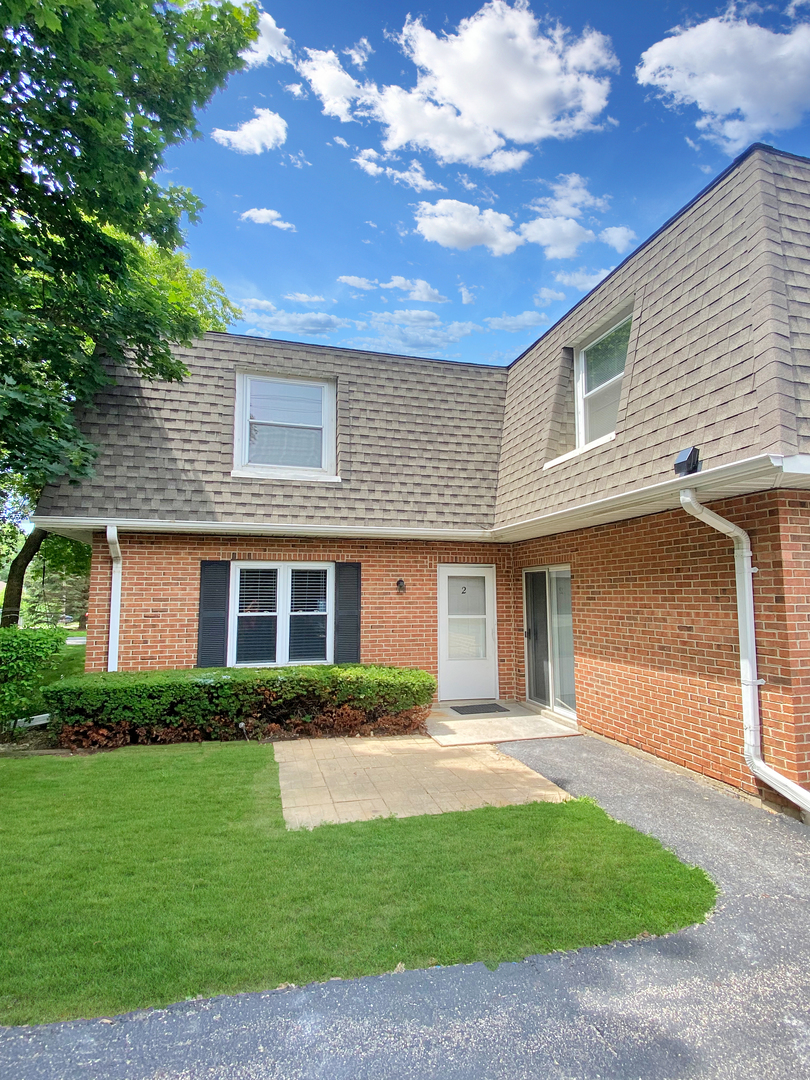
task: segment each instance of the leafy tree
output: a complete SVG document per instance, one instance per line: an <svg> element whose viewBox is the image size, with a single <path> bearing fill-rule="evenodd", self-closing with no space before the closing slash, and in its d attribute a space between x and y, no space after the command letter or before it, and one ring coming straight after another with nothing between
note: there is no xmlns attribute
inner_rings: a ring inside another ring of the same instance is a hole
<svg viewBox="0 0 810 1080"><path fill-rule="evenodd" d="M237 313L216 281L193 269L177 248L182 242L181 219L195 220L202 206L188 189L160 185L155 179L167 147L198 135L195 114L243 63L240 55L256 37L258 14L254 6L206 0L3 0L4 31L0 38L0 502L5 505L18 488L30 498L47 483L65 474L76 481L90 472L95 450L74 424L74 406L90 402L114 364L129 365L146 379L181 380L186 370L171 350L210 329L225 329ZM45 537L43 530L33 530L10 567L1 625L17 621L24 571Z"/></svg>
<svg viewBox="0 0 810 1080"><path fill-rule="evenodd" d="M102 359L133 366L144 378L178 380L185 371L170 349L206 329L191 298L211 300L204 283L185 267L186 295L160 288L167 275L150 273L160 261L176 258L182 214L194 221L201 205L187 189L161 186L155 179L166 148L197 134L195 114L243 63L240 55L256 36L257 10L228 2L147 0L4 0L5 27L0 40L0 429L0 471L22 474L34 488L65 474L80 479L92 466L93 448L74 426L73 409L77 402L89 402L107 378ZM213 300L226 320L229 312L222 296Z"/></svg>

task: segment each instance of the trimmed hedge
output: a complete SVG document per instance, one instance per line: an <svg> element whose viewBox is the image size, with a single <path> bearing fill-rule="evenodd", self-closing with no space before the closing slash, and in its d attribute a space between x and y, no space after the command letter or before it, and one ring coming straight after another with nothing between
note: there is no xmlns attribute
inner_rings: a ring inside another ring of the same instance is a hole
<svg viewBox="0 0 810 1080"><path fill-rule="evenodd" d="M224 668L88 674L65 679L41 690L51 714L50 729L61 745L69 748L121 746L132 743L174 742L268 737L414 731L422 725L436 689L436 679L422 670L366 665L316 666L276 668Z"/></svg>

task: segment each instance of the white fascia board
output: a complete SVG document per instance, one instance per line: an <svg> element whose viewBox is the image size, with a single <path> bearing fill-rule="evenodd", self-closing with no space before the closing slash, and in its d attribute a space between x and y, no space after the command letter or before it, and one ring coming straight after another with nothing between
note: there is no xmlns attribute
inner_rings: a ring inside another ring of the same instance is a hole
<svg viewBox="0 0 810 1080"><path fill-rule="evenodd" d="M127 518L123 517L71 517L36 515L32 519L37 526L52 532L75 535L79 530L89 536L92 532L104 530L109 525L116 525L120 532L159 533L189 533L215 535L255 535L293 537L426 540L465 542L493 542L491 531L484 528L470 529L399 527L313 525L297 523L275 523L195 521Z"/></svg>
<svg viewBox="0 0 810 1080"><path fill-rule="evenodd" d="M766 454L637 489L492 529L493 538L501 542L514 542L586 528L678 508L680 504L680 490L687 485L700 494L703 501L713 501L776 488L810 488L810 455L797 455L790 458Z"/></svg>

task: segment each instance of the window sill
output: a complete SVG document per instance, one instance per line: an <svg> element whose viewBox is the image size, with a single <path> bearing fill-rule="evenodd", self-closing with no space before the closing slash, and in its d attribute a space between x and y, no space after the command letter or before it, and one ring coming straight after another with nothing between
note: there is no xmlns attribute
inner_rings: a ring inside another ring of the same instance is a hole
<svg viewBox="0 0 810 1080"><path fill-rule="evenodd" d="M556 458L544 463L543 468L545 470L551 468L581 455L593 449L606 444L614 440L616 436L614 431L598 439L592 441L582 446L576 448Z"/></svg>
<svg viewBox="0 0 810 1080"><path fill-rule="evenodd" d="M321 660L296 660L281 662L275 662L235 663L227 666L243 669L250 668L254 669L283 668L294 666L329 666L334 663L329 660Z"/></svg>
<svg viewBox="0 0 810 1080"><path fill-rule="evenodd" d="M300 482L342 483L341 477L312 470L300 470L255 466L242 466L232 470L230 475L235 478L284 480Z"/></svg>

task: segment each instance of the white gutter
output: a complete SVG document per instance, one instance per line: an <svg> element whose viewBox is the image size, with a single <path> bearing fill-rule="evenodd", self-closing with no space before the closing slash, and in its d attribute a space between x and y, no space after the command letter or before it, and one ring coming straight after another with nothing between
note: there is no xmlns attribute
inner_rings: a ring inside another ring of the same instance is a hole
<svg viewBox="0 0 810 1080"><path fill-rule="evenodd" d="M122 570L123 560L118 538L118 530L116 525L107 525L106 533L112 564L107 662L107 671L118 671L122 577Z"/></svg>
<svg viewBox="0 0 810 1080"><path fill-rule="evenodd" d="M675 478L594 500L587 500L561 510L553 510L507 525L470 528L442 528L407 525L337 525L290 522L198 521L158 519L33 515L34 524L48 531L79 537L89 543L93 533L114 524L120 532L187 533L220 536L243 535L362 539L366 538L484 543L511 543L633 518L678 508L682 478ZM784 487L810 489L810 455L783 456L765 454L705 470L695 476L695 485L708 501ZM569 479L573 482L577 475L571 472Z"/></svg>
<svg viewBox="0 0 810 1080"><path fill-rule="evenodd" d="M740 676L743 716L745 762L753 774L803 810L805 816L810 815L810 791L786 777L764 762L761 751L761 724L758 687L765 681L757 678L753 576L758 570L752 566L750 538L744 530L701 504L691 489L683 489L680 493L680 503L687 512L712 528L732 538L734 547L739 642L740 646Z"/></svg>

